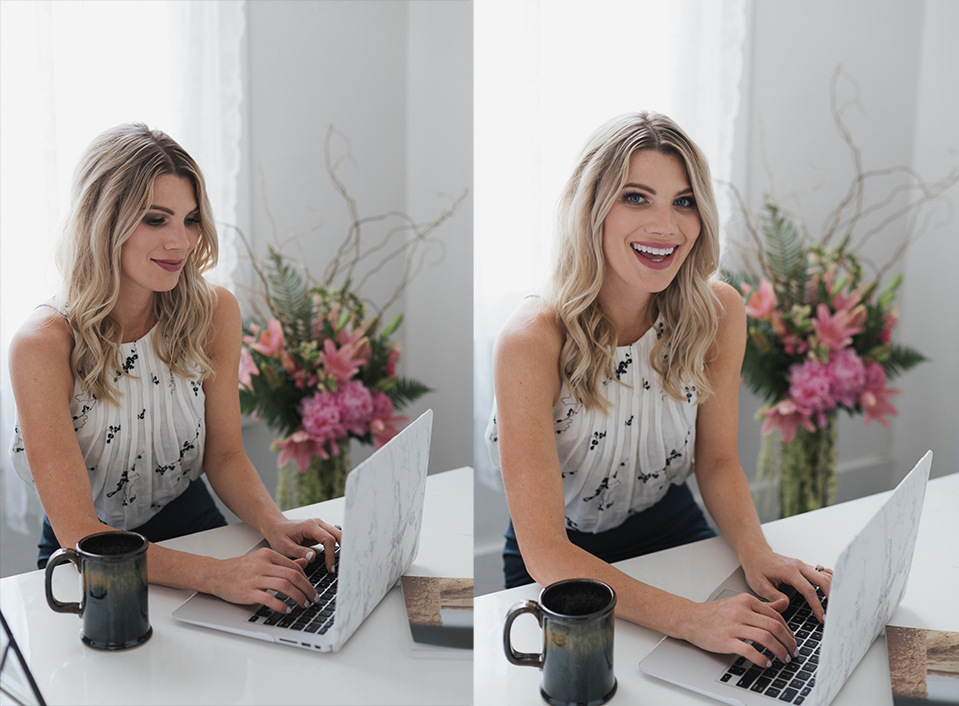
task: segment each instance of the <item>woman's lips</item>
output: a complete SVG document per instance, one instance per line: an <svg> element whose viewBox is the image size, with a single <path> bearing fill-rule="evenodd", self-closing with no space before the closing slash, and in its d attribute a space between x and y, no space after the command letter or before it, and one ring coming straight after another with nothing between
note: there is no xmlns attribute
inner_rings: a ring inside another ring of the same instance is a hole
<svg viewBox="0 0 959 706"><path fill-rule="evenodd" d="M153 260L153 262L163 269L169 272L175 272L181 270L184 260Z"/></svg>
<svg viewBox="0 0 959 706"><path fill-rule="evenodd" d="M668 268L671 264L672 258L676 254L677 246L673 245L660 244L660 245L641 243L632 243L631 248L639 261L644 265L652 269L660 270Z"/></svg>

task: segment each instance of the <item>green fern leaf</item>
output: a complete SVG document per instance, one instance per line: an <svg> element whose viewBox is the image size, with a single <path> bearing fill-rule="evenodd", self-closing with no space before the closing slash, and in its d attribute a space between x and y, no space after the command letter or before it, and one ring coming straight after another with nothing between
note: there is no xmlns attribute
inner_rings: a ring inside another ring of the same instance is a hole
<svg viewBox="0 0 959 706"><path fill-rule="evenodd" d="M399 377L395 385L387 393L390 397L396 409L402 409L408 404L413 402L424 395L436 391L423 383L410 378Z"/></svg>
<svg viewBox="0 0 959 706"><path fill-rule="evenodd" d="M896 344L892 346L891 352L883 364L888 379L892 379L909 370L919 364L928 361L928 358L915 349L908 346Z"/></svg>
<svg viewBox="0 0 959 706"><path fill-rule="evenodd" d="M770 270L768 274L780 299L784 299L788 310L793 304L802 304L807 275L805 256L801 235L794 222L780 210L776 203L767 197L766 205L761 217L762 229L765 240L764 253L766 261Z"/></svg>
<svg viewBox="0 0 959 706"><path fill-rule="evenodd" d="M274 314L280 322L286 334L297 342L306 341L311 338L310 323L312 319L312 299L310 289L298 271L290 265L276 249L271 246L269 255L267 276L269 287L269 297Z"/></svg>

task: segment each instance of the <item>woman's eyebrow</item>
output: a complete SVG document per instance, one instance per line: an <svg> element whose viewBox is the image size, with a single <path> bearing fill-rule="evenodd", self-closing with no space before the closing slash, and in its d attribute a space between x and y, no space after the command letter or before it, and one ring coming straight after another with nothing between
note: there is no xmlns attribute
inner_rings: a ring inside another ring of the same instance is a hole
<svg viewBox="0 0 959 706"><path fill-rule="evenodd" d="M626 183L623 188L633 188L646 191L652 195L657 195L654 189L645 185L637 183ZM685 196L693 193L691 186L690 186L677 193L676 196Z"/></svg>
<svg viewBox="0 0 959 706"><path fill-rule="evenodd" d="M166 213L171 216L175 215L174 211L164 206L156 205L152 205L146 210L157 210ZM199 213L199 207L195 207L191 212L186 215L192 216Z"/></svg>

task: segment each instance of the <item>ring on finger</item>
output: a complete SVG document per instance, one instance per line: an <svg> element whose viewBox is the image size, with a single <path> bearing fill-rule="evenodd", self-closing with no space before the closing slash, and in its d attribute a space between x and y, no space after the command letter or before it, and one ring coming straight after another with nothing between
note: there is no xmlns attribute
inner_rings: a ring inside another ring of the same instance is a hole
<svg viewBox="0 0 959 706"><path fill-rule="evenodd" d="M825 568L822 564L817 564L813 569L817 572L823 572Z"/></svg>

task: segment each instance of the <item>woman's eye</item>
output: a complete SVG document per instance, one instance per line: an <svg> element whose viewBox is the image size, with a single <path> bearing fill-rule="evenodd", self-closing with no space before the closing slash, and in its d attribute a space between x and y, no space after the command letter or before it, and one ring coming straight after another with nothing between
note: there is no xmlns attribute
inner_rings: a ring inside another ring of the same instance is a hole
<svg viewBox="0 0 959 706"><path fill-rule="evenodd" d="M636 204L646 203L646 198L643 194L632 192L624 195L624 200L629 203Z"/></svg>
<svg viewBox="0 0 959 706"><path fill-rule="evenodd" d="M146 217L144 220L145 223L150 226L157 227L162 225L166 222L164 218L152 217Z"/></svg>
<svg viewBox="0 0 959 706"><path fill-rule="evenodd" d="M682 208L694 208L696 204L695 199L690 196L686 196L676 199L674 203L678 206Z"/></svg>
<svg viewBox="0 0 959 706"><path fill-rule="evenodd" d="M200 222L199 219L193 218L188 218L185 220L185 224L189 227L198 226Z"/></svg>

